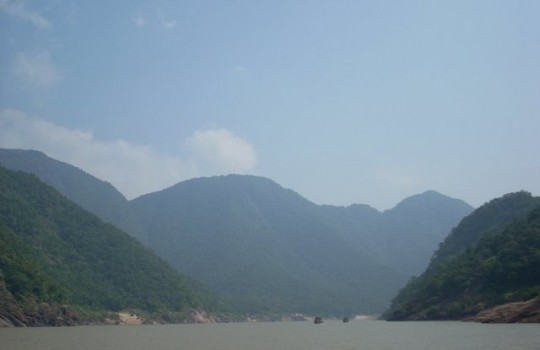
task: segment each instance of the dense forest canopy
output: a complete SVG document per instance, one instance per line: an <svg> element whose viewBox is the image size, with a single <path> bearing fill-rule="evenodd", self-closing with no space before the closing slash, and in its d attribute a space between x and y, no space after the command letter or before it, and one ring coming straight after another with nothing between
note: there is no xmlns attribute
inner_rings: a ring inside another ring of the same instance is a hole
<svg viewBox="0 0 540 350"><path fill-rule="evenodd" d="M343 207L317 205L266 178L235 175L195 179L128 201L110 185L76 168L33 151L0 150L0 164L35 173L53 189L28 173L0 169L0 292L5 310L33 317L35 324L48 313L51 319L84 313L136 309L149 313L166 314L179 321L192 308L224 310L225 306L192 279L228 300L228 305L238 312L263 315L301 312L306 314L337 315L381 312L413 271L418 271L432 254L431 263L420 277L414 278L400 291L386 315L387 319L453 319L467 317L493 305L530 298L540 294L538 224L540 199L524 191L496 198L474 211L465 202L430 191L407 198L390 210L380 212L366 205ZM137 226L131 237L111 224L128 229ZM171 264L164 263L150 248ZM88 185L91 190L81 190L81 185ZM101 201L108 204L97 210ZM134 236L151 248L144 247Z"/></svg>
<svg viewBox="0 0 540 350"><path fill-rule="evenodd" d="M6 295L10 295L17 306L24 310L42 302L64 304L82 309L112 311L127 309L136 309L151 313L162 312L184 313L190 308L211 306L213 300L208 293L180 274L133 238L111 225L103 223L95 216L85 211L30 174L10 171L0 166L0 282Z"/></svg>
<svg viewBox="0 0 540 350"><path fill-rule="evenodd" d="M392 210L382 213L366 206L339 207L321 206L314 204L293 191L282 187L270 179L252 176L231 175L189 180L158 192L142 196L131 202L148 234L148 244L175 267L203 283L230 300L236 307L249 313L266 312L295 312L333 315L362 313L367 314L379 313L387 307L392 296L407 279L410 272L418 267L423 258L425 265L442 234L449 231L471 208L465 203L431 191L409 198Z"/></svg>
<svg viewBox="0 0 540 350"><path fill-rule="evenodd" d="M382 212L365 205L342 207L314 204L293 191L282 187L273 181L262 177L233 175L188 180L158 192L128 201L110 185L70 165L50 158L41 152L18 150L0 150L0 163L11 169L31 172L85 209L131 234L153 250L179 271L202 283L217 294L230 300L239 311L259 314L297 312L313 314L378 313L387 308L392 297L411 275L420 273L424 269L437 245L459 221L473 210L467 203L430 191L407 198L392 209Z"/></svg>
<svg viewBox="0 0 540 350"><path fill-rule="evenodd" d="M14 149L0 149L0 164L11 170L18 170L32 173L38 176L40 180L53 187L62 194L86 210L98 216L102 221L112 224L144 242L145 238L137 219L132 211L126 198L114 187L109 183L101 180L69 164L55 160L38 151Z"/></svg>
<svg viewBox="0 0 540 350"><path fill-rule="evenodd" d="M390 320L419 319L459 319L474 315L487 308L504 303L527 300L540 295L540 199L524 192L505 195L488 203L463 220L441 246L432 263L424 274L417 278L412 279L393 301L391 309L384 316Z"/></svg>

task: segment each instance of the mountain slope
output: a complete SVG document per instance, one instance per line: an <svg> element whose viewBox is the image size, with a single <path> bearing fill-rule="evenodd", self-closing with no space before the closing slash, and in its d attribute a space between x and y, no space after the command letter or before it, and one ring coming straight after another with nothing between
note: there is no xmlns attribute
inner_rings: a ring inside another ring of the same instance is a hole
<svg viewBox="0 0 540 350"><path fill-rule="evenodd" d="M460 224L441 244L434 257L433 263L436 264L460 253L476 243L479 239L488 234L495 234L504 229L507 225L520 218L523 218L539 204L539 199L532 196L527 191L505 194L503 197L494 199L476 210L473 215L464 218Z"/></svg>
<svg viewBox="0 0 540 350"><path fill-rule="evenodd" d="M384 251L385 246L392 237L392 231L385 237L379 232L386 215L366 206L342 208L315 205L292 191L283 188L269 179L251 176L229 176L189 180L162 191L142 196L131 202L149 235L148 242L153 249L181 271L201 281L216 292L229 297L237 307L247 312L257 312L358 313L379 313L387 304L397 285L408 278L406 273L398 272L387 257L395 252ZM372 251L372 247L377 247L377 254ZM405 236L409 232L399 231Z"/></svg>
<svg viewBox="0 0 540 350"><path fill-rule="evenodd" d="M427 319L458 319L471 316L487 308L507 302L522 301L540 295L540 199L525 192L517 192L491 201L464 218L460 224L442 244L429 267L423 275L409 282L392 302L392 306L385 316L388 320Z"/></svg>
<svg viewBox="0 0 540 350"><path fill-rule="evenodd" d="M340 231L344 233L350 243L363 249L378 261L408 276L419 275L428 264L434 251L438 245L459 222L463 217L471 213L473 208L464 201L448 197L434 191L428 191L423 193L406 198L395 207L382 213L368 206L356 205L346 208L326 207L323 213Z"/></svg>
<svg viewBox="0 0 540 350"><path fill-rule="evenodd" d="M0 293L2 297L2 318L32 325L49 324L61 324L66 310L95 310L115 311L132 308L151 313L160 312L177 312L186 317L188 308L205 306L202 300L211 301L206 294L186 278L182 276L130 236L110 225L102 222L95 216L85 211L39 180L35 176L21 172L13 172L0 166ZM70 305L67 309L62 304Z"/></svg>
<svg viewBox="0 0 540 350"><path fill-rule="evenodd" d="M384 212L386 224L383 231L389 242L388 250L396 252L392 256L395 266L399 266L410 275L418 275L425 269L436 247L460 221L464 217L472 212L473 208L462 200L451 198L434 191L428 191L424 193L406 198L391 210Z"/></svg>
<svg viewBox="0 0 540 350"><path fill-rule="evenodd" d="M32 173L70 199L85 209L93 213L105 222L111 223L144 242L145 234L141 229L136 217L131 210L129 203L122 194L107 182L100 180L73 166L53 159L38 151L11 149L0 149L0 164L11 170L18 170Z"/></svg>
<svg viewBox="0 0 540 350"><path fill-rule="evenodd" d="M76 168L49 158L39 152L15 150L0 150L0 163L34 173L83 207L126 231L146 244L180 271L209 286L215 291L232 299L245 312L264 313L279 310L340 314L348 311L374 313L385 310L398 287L412 275L420 273L427 265L434 250L443 238L472 208L465 203L431 191L407 198L394 208L382 213L366 205L354 205L347 207L319 206L267 179L247 176L233 176L190 180L156 193L128 202L109 184L96 179Z"/></svg>
<svg viewBox="0 0 540 350"><path fill-rule="evenodd" d="M283 189L271 180L256 177L231 175L187 181L160 192L143 196L134 200L133 204L146 229L152 232L149 241L150 246L173 265L190 276L198 279L215 291L230 298L237 307L247 312L312 312L330 313L342 310L349 312L376 312L384 306L388 296L404 278L394 271L379 265L348 245L334 234L334 228L328 225L318 214L318 207L292 191Z"/></svg>

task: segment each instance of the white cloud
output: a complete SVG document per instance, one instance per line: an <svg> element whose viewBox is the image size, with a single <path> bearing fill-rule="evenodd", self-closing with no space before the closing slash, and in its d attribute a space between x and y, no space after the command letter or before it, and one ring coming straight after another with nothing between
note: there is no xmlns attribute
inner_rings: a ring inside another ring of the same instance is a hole
<svg viewBox="0 0 540 350"><path fill-rule="evenodd" d="M206 170L213 173L242 173L251 169L256 165L256 155L254 149L248 142L235 136L226 129L213 129L209 130L196 131L191 137L186 140L187 147Z"/></svg>
<svg viewBox="0 0 540 350"><path fill-rule="evenodd" d="M161 26L166 29L169 30L171 30L175 28L177 24L176 20L172 19L173 20L166 20L162 19L160 22Z"/></svg>
<svg viewBox="0 0 540 350"><path fill-rule="evenodd" d="M15 74L28 84L41 87L50 87L56 85L63 78L62 74L52 61L50 53L47 50L35 53L27 53L21 52L16 55L14 66L14 70Z"/></svg>
<svg viewBox="0 0 540 350"><path fill-rule="evenodd" d="M177 25L177 23L175 19L170 19L168 15L164 14L163 10L159 8L158 10L157 8L157 18L158 16L157 25L160 27L166 30L173 30Z"/></svg>
<svg viewBox="0 0 540 350"><path fill-rule="evenodd" d="M171 30L175 29L177 25L177 21L164 15L162 10L158 8L157 12L157 16L150 16L151 18L147 20L147 16L143 15L142 12L138 12L136 16L132 18L133 23L139 28L146 27L148 24L150 28L158 30L164 29L167 30Z"/></svg>
<svg viewBox="0 0 540 350"><path fill-rule="evenodd" d="M35 26L42 29L51 27L50 21L45 18L38 13L28 10L25 6L22 1L18 1L0 0L0 9L5 12L12 16L16 17L29 22Z"/></svg>
<svg viewBox="0 0 540 350"><path fill-rule="evenodd" d="M134 24L138 27L143 27L147 24L147 20L145 18L140 11L133 19Z"/></svg>
<svg viewBox="0 0 540 350"><path fill-rule="evenodd" d="M87 131L70 129L45 121L29 117L20 111L10 109L0 110L0 147L9 148L36 149L43 152L53 158L72 164L97 177L111 183L129 198L161 189L187 179L199 176L216 175L207 169L215 171L219 169L225 172L239 172L247 170L255 165L255 154L249 143L237 138L225 129L196 132L186 142L194 152L185 160L158 152L150 146L133 144L122 139L107 142L96 139L92 133Z"/></svg>

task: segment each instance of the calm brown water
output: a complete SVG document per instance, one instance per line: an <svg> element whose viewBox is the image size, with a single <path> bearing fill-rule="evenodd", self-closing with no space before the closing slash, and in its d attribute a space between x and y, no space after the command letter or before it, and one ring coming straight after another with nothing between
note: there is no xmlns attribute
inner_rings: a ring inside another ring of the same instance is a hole
<svg viewBox="0 0 540 350"><path fill-rule="evenodd" d="M307 322L246 323L195 325L123 326L93 326L62 328L18 328L0 329L0 350L24 349L47 350L129 349L134 350L164 349L199 350L213 349L226 350L327 350L331 349L342 350L475 350L492 349L511 350L527 350L540 349L540 325L486 325L474 323L450 322L410 322L352 321L346 324L335 321L328 321L318 326Z"/></svg>

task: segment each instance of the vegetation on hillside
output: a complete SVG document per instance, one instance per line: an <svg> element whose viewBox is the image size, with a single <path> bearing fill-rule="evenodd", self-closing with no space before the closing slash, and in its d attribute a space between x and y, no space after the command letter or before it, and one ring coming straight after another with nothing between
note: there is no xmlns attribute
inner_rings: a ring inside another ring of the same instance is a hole
<svg viewBox="0 0 540 350"><path fill-rule="evenodd" d="M452 231L440 245L433 257L431 265L435 265L464 251L479 241L483 236L487 235L500 233L507 225L518 219L523 218L529 213L538 205L540 205L540 199L534 197L529 193L521 190L520 192L510 193L498 198L494 199L477 209L474 214L464 218L456 229Z"/></svg>
<svg viewBox="0 0 540 350"><path fill-rule="evenodd" d="M431 256L438 245L458 223L464 217L472 212L473 208L462 200L451 198L434 191L429 191L406 198L394 208L381 212L364 205L353 205L347 208L323 206L320 215L330 221L337 232L347 239L348 243L354 246L380 263L390 267L408 277L422 273L430 261Z"/></svg>
<svg viewBox="0 0 540 350"><path fill-rule="evenodd" d="M357 313L378 313L387 308L392 297L411 275L422 272L437 245L460 219L473 209L465 202L430 191L405 199L393 209L381 212L366 205L343 207L317 205L265 178L249 176L230 176L194 179L129 202L110 185L70 165L54 160L39 152L19 150L0 150L0 162L9 168L31 172L82 207L94 213L103 220L123 229L146 244L175 268L207 286L216 293L229 299L242 312L266 315L291 312L339 315Z"/></svg>
<svg viewBox="0 0 540 350"><path fill-rule="evenodd" d="M208 294L181 275L133 238L109 224L104 224L95 216L85 211L30 174L10 171L0 166L0 293L4 293L5 299L13 301L9 307L5 303L2 309L17 308L28 315L41 303L52 305L67 305L79 310L112 311L135 309L150 313L174 313L186 316L188 308L209 307L214 301Z"/></svg>
<svg viewBox="0 0 540 350"><path fill-rule="evenodd" d="M38 151L14 149L0 149L0 164L11 170L19 170L35 174L40 180L51 186L84 209L98 216L102 221L113 224L144 243L146 237L126 198L115 188L109 183L96 178L80 169L66 163L53 159Z"/></svg>
<svg viewBox="0 0 540 350"><path fill-rule="evenodd" d="M520 192L506 195L488 203L463 220L442 245L433 262L423 275L410 281L393 301L391 308L384 317L389 320L460 319L474 315L483 310L503 303L528 300L540 294L540 198L536 198L525 192Z"/></svg>
<svg viewBox="0 0 540 350"><path fill-rule="evenodd" d="M269 179L259 177L231 175L185 181L170 188L135 199L132 203L146 230L150 233L148 243L159 254L181 271L201 281L215 292L229 298L237 309L250 313L295 312L311 314L331 314L378 313L384 310L399 286L407 280L406 274L399 272L396 264L390 266L388 256L396 253L385 250L386 243L391 239L391 234L383 235L386 215L371 208L362 207L344 208L320 206L310 202L293 191L285 189ZM465 208L464 213L469 206L461 202L452 207ZM407 232L402 235L415 236L415 232ZM393 240L407 241L401 237Z"/></svg>

